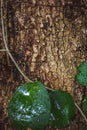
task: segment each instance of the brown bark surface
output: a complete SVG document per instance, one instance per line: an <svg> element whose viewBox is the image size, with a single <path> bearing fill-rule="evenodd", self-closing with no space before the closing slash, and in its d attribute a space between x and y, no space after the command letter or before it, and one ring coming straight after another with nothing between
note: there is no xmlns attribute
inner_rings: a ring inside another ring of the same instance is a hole
<svg viewBox="0 0 87 130"><path fill-rule="evenodd" d="M4 6L5 22L7 33L7 42L11 53L18 64L24 73L33 81L38 80L44 83L48 87L55 89L60 89L65 90L71 93L77 103L81 106L81 101L84 94L84 88L75 81L75 76L77 72L77 66L82 62L86 60L87 56L87 36L86 32L87 26L87 1L85 0L77 2L73 0L74 1L67 1L63 7L60 1L56 0L40 0L42 1L36 0L21 0L23 1L18 0L12 1L14 0L9 0L6 2L4 2ZM7 109L9 100L17 87L26 81L18 71L8 56L6 52L0 52L0 126L1 130L13 130L8 119ZM86 125L84 120L76 109L76 116L68 127L60 130L82 130ZM0 23L0 49L4 49L3 39L2 41L1 21ZM46 130L51 130L51 128L47 128Z"/></svg>

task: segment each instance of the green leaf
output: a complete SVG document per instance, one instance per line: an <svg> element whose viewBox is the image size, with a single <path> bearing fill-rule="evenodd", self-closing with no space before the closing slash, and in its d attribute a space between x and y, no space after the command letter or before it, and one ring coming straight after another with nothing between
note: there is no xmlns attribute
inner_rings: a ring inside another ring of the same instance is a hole
<svg viewBox="0 0 87 130"><path fill-rule="evenodd" d="M82 63L81 63L78 68L78 71L82 73L87 73L87 61Z"/></svg>
<svg viewBox="0 0 87 130"><path fill-rule="evenodd" d="M81 85L86 86L87 86L87 74L85 73L79 73L78 75L77 73L76 79Z"/></svg>
<svg viewBox="0 0 87 130"><path fill-rule="evenodd" d="M51 114L49 123L52 127L57 128L62 128L67 126L67 124L68 126L70 122L73 117L74 117L75 113L75 108L74 101L71 95L65 91L61 90L56 90L50 93L51 105L52 109L51 107Z"/></svg>
<svg viewBox="0 0 87 130"><path fill-rule="evenodd" d="M78 72L79 71L77 75L76 76L76 80L82 85L87 86L87 62L84 62L80 64L78 68Z"/></svg>
<svg viewBox="0 0 87 130"><path fill-rule="evenodd" d="M33 130L43 130L48 123L50 115L50 108L51 110L50 100L47 90L46 90L44 85L42 83L38 82L35 82L31 83L26 83L20 86L15 92L10 101L8 108L8 114L11 122L14 128L16 128L18 130L26 130L26 128L31 128Z"/></svg>
<svg viewBox="0 0 87 130"><path fill-rule="evenodd" d="M87 128L82 129L85 130L87 130Z"/></svg>
<svg viewBox="0 0 87 130"><path fill-rule="evenodd" d="M87 117L87 95L84 95L84 97L82 103L82 109L86 117Z"/></svg>

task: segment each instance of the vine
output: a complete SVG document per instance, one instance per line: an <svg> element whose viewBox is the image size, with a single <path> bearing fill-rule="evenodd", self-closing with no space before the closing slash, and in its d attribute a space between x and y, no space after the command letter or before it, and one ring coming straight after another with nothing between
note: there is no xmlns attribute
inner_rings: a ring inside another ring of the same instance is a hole
<svg viewBox="0 0 87 130"><path fill-rule="evenodd" d="M14 59L11 53L10 52L9 48L8 48L5 35L5 29L4 25L3 12L2 7L3 9L3 0L1 0L1 16L2 30L3 38L5 49L5 50L8 54L14 64L18 70L21 74L27 81L32 82L22 71Z"/></svg>
<svg viewBox="0 0 87 130"><path fill-rule="evenodd" d="M0 51L2 52L6 52L9 56L12 61L17 69L24 78L29 82L34 82L28 78L22 71L16 62L11 53L8 47L6 39L5 27L4 20L4 15L3 14L4 8L3 4L4 6L3 1L4 0L1 0L1 17L2 31L3 40L5 48L6 49L1 49ZM74 102L76 107L86 122L87 124L87 119L83 112L76 102ZM51 91L55 91L54 90L48 87L45 88L49 90Z"/></svg>

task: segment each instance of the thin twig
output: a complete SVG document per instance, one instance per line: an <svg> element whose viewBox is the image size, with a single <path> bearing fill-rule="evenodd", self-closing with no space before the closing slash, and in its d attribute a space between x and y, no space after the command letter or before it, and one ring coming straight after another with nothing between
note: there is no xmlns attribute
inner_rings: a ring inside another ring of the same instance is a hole
<svg viewBox="0 0 87 130"><path fill-rule="evenodd" d="M6 33L5 37L7 45L8 47L8 42L7 29L7 19L5 19L5 25L4 23L5 29L5 35ZM10 59L8 58L10 58L7 52L6 54L7 58L7 63L9 67L10 64L10 60L9 62ZM6 3L6 7L4 11L5 11L5 15L7 15L7 9L8 11L7 6L7 0L6 0L5 5Z"/></svg>
<svg viewBox="0 0 87 130"><path fill-rule="evenodd" d="M5 49L0 49L0 52L7 52L7 50Z"/></svg>

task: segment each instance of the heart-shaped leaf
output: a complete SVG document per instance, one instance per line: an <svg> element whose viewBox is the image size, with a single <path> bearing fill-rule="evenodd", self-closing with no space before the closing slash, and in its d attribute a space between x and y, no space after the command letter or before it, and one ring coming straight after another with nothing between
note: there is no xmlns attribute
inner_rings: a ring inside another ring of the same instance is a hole
<svg viewBox="0 0 87 130"><path fill-rule="evenodd" d="M16 128L18 130L26 130L26 128L31 128L33 130L43 130L48 123L50 115L50 110L51 108L49 95L43 84L39 82L35 82L31 83L26 83L20 86L16 91L12 97L9 104L8 109L8 114L11 122L14 128Z"/></svg>
<svg viewBox="0 0 87 130"><path fill-rule="evenodd" d="M65 91L61 90L56 90L50 93L51 105L52 109L51 107L51 114L49 123L52 127L57 128L62 128L68 125L69 125L70 122L73 117L74 117L75 113L75 108L74 101L71 95Z"/></svg>

